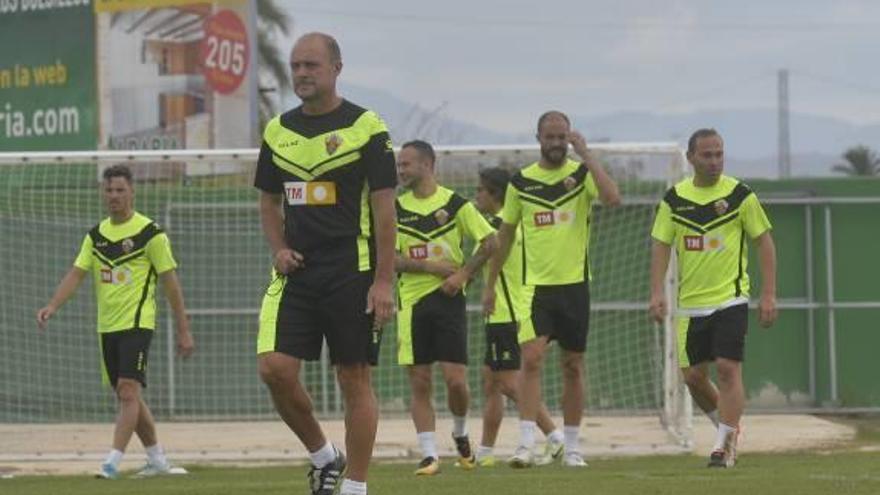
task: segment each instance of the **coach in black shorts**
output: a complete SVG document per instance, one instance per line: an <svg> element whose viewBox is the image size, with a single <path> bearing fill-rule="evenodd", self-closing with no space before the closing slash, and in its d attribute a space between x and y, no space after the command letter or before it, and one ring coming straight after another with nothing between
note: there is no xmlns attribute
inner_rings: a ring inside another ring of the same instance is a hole
<svg viewBox="0 0 880 495"><path fill-rule="evenodd" d="M342 67L339 46L331 36L315 32L301 37L293 48L290 61L295 92L303 104L274 118L265 128L254 185L260 190L260 213L263 230L274 257L273 277L262 302L258 347L260 376L270 390L278 413L309 451L312 465L309 475L312 494L366 494L366 478L377 426L377 407L371 384L370 365L376 365L382 326L394 312L391 287L394 259L395 227L394 192L396 172L391 143L384 122L374 113L343 99L336 92L335 84ZM325 338L344 398L348 459L326 439L314 415L310 398L298 379L302 360L318 360ZM344 471L346 477L340 489L337 485Z"/></svg>

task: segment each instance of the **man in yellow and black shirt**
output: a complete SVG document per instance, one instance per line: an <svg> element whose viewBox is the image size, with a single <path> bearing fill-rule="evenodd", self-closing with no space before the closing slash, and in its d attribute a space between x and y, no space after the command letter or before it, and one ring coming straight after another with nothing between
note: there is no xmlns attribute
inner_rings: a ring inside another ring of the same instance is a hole
<svg viewBox="0 0 880 495"><path fill-rule="evenodd" d="M531 318L531 303L534 287L523 284L523 259L519 256L508 256L496 284L496 310L488 318L485 325L486 348L483 371L484 401L482 439L476 453L477 465L490 467L495 465L494 447L504 414L504 395L515 402L519 400L518 381L521 362L520 339L531 340L535 334ZM476 208L485 215L494 228L500 228L503 220L498 215L503 207L507 188L510 181L510 172L500 167L481 169L475 199ZM541 402L536 420L537 426L546 436L545 453L535 461L536 465L550 464L561 456L564 450L563 433L554 423L544 403ZM518 226L512 248L516 252L522 252L522 231ZM484 274L488 274L489 266L484 266Z"/></svg>
<svg viewBox="0 0 880 495"><path fill-rule="evenodd" d="M260 190L260 214L264 233L273 255L274 275L262 303L257 351L261 378L267 384L279 414L308 450L312 465L309 475L312 494L365 495L366 479L377 427L378 410L371 382L371 366L377 363L382 325L390 319L394 308L392 290L395 232L394 192L396 175L393 152L386 126L377 115L338 96L335 83L343 65L339 45L330 35L312 32L301 37L294 45L290 59L295 92L303 104L271 120L265 128L254 185ZM344 397L348 459L327 440L312 411L310 397L298 379L303 360L319 360L324 339Z"/></svg>
<svg viewBox="0 0 880 495"><path fill-rule="evenodd" d="M541 368L549 341L556 340L562 349L564 434L565 440L564 466L586 467L579 445L579 432L584 403L583 363L589 325L589 242L590 220L593 201L599 199L605 205L613 206L620 202L617 187L588 148L583 137L571 128L568 118L562 112L550 111L538 118L537 137L541 147L541 159L513 175L507 190L499 236L499 251L493 258L483 297L485 311L491 315L496 309L495 291L499 273L509 254L523 258L524 283L535 287L530 305L533 335L521 335L523 367L519 403L521 439L520 445L509 462L514 468L534 466L534 429L541 398ZM510 253L518 224L522 229L523 242L520 253ZM584 162L568 159L568 144Z"/></svg>
<svg viewBox="0 0 880 495"><path fill-rule="evenodd" d="M434 433L435 429L432 396L432 364L438 361L447 386L448 404L454 419L453 436L460 457L459 466L472 469L474 462L466 427L469 396L466 373L467 357L467 328L464 286L495 250L494 230L473 204L451 190L438 185L434 176L435 154L430 144L416 139L403 145L398 158L398 171L402 185L409 190L397 199L398 230L397 241L397 271L401 273L398 283L399 311L397 320L398 340L398 363L407 367L412 392L411 413L424 456L415 474L432 475L440 470ZM465 237L481 245L476 253L465 262L462 243Z"/></svg>
<svg viewBox="0 0 880 495"><path fill-rule="evenodd" d="M126 166L116 165L103 171L103 197L110 216L92 229L85 237L73 266L62 280L48 304L37 312L37 322L42 329L58 309L72 296L87 274L92 274L97 301L99 341L102 355L102 372L104 383L113 387L119 400L119 408L111 451L96 476L113 480L119 476L118 467L132 434L137 433L147 453L147 464L138 474L142 476L165 474L186 474L185 469L171 466L157 440L153 417L142 396L141 389L146 386L146 371L149 346L156 327L155 285L160 280L173 311L177 329L178 352L185 357L191 354L194 346L186 317L182 291L175 271L176 265L167 235L151 220L133 209L134 190L131 172Z"/></svg>
<svg viewBox="0 0 880 495"><path fill-rule="evenodd" d="M761 325L770 326L776 318L775 247L770 233L771 225L754 192L736 179L723 175L723 140L714 129L699 129L689 139L687 156L694 169L694 176L680 182L667 191L658 208L652 232L651 294L650 311L655 320L661 323L666 319L667 310L664 289L664 281L672 248L677 256L679 285L676 324L678 332L678 357L687 384L696 402L718 427L715 445L710 456L709 467L733 467L736 459L736 443L745 399L742 378L742 365L748 318L747 314L750 284L747 272L748 241L756 241L763 281L759 315ZM708 378L708 365L711 361L717 365L718 389Z"/></svg>

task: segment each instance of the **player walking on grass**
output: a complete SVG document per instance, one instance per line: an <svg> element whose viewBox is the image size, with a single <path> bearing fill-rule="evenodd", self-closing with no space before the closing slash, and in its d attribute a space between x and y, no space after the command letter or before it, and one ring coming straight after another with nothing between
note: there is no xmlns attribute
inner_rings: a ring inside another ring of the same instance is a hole
<svg viewBox="0 0 880 495"><path fill-rule="evenodd" d="M585 139L571 128L569 120L562 112L549 111L538 119L537 136L541 150L541 159L513 175L506 193L501 225L498 232L499 250L493 258L483 295L484 309L490 315L496 310L496 284L508 255L522 257L524 264L524 283L535 287L530 304L533 331L521 334L523 364L518 405L520 414L520 444L509 463L514 467L534 466L535 427L541 402L541 378L544 359L550 341L557 340L562 350L561 364L563 379L562 405L564 418L565 466L586 467L579 445L579 433L584 404L584 355L589 327L589 238L592 203L598 198L605 206L616 206L620 201L617 186L588 148ZM521 225L523 240L521 252L511 253L517 225ZM583 162L568 159L569 143Z"/></svg>
<svg viewBox="0 0 880 495"><path fill-rule="evenodd" d="M459 455L458 465L469 470L475 463L466 426L469 398L466 371L467 361L467 327L464 288L468 281L482 266L496 248L494 230L472 204L451 190L438 185L434 176L435 152L429 143L417 140L403 145L398 158L398 171L402 185L409 190L397 199L398 228L396 270L401 273L398 283L399 310L397 322L399 365L406 366L411 388L411 412L423 457L416 471L417 475L432 475L439 472L440 466L435 437L435 417L432 402L432 365L438 362L445 381L449 406L454 422L452 435ZM465 262L461 244L466 237L479 244L478 251Z"/></svg>
<svg viewBox="0 0 880 495"><path fill-rule="evenodd" d="M650 312L655 320L662 323L667 313L664 290L664 280L673 246L677 255L679 283L677 325L679 363L691 394L701 409L717 423L717 437L709 460L708 467L733 467L736 460L736 445L745 399L742 377L742 365L748 322L749 277L747 273L748 241L757 243L762 283L758 317L762 326L769 327L776 320L776 258L770 223L754 192L738 180L723 174L724 154L722 137L713 129L700 129L689 138L687 156L694 169L693 177L683 180L667 191L658 208L652 232L651 287ZM714 361L718 374L718 388L708 378L708 364Z"/></svg>
<svg viewBox="0 0 880 495"><path fill-rule="evenodd" d="M523 285L522 261L520 256L509 256L496 283L496 311L488 317L485 327L486 351L482 372L484 392L484 403L482 441L476 452L477 464L482 467L493 467L496 462L493 450L503 416L504 396L515 402L518 397L518 384L521 355L518 334L532 335L529 301L535 288ZM498 215L502 208L507 187L510 180L510 173L502 168L481 169L475 200L476 206L494 228L500 227L502 220ZM564 450L563 433L555 425L542 401L537 418L537 425L547 437L544 455L535 460L537 465L549 464L560 457ZM513 249L516 253L522 249L522 230L517 226ZM521 333L521 327L527 328ZM483 270L488 273L488 266Z"/></svg>
<svg viewBox="0 0 880 495"><path fill-rule="evenodd" d="M312 466L308 474L313 495L366 495L367 476L377 428L378 410L371 382L371 366L377 363L382 327L393 315L392 283L394 260L395 224L394 200L396 176L392 146L384 122L374 113L339 97L335 85L343 65L338 43L327 34L313 33L302 36L294 45L290 59L294 88L303 105L274 118L265 128L254 185L260 190L261 225L274 259L274 275L262 303L257 351L260 377L268 387L279 415L308 450ZM299 379L303 360L319 360L325 338L344 399L347 457L327 440L314 414L311 399Z"/></svg>
<svg viewBox="0 0 880 495"><path fill-rule="evenodd" d="M119 477L119 465L133 432L137 434L147 452L147 463L136 475L187 474L185 469L171 465L158 441L153 416L142 396L142 387L146 387L146 370L149 347L156 325L156 281L160 281L172 309L177 330L177 349L180 356L187 357L193 353L194 345L186 316L182 292L175 269L176 265L167 235L150 219L134 210L134 191L131 171L126 166L116 165L103 170L103 198L110 216L92 229L85 237L73 266L63 278L47 305L38 311L36 317L40 329L45 329L49 320L75 292L88 273L92 274L97 301L99 342L102 356L102 372L104 383L113 387L119 402L111 450L97 474L98 478L115 479Z"/></svg>

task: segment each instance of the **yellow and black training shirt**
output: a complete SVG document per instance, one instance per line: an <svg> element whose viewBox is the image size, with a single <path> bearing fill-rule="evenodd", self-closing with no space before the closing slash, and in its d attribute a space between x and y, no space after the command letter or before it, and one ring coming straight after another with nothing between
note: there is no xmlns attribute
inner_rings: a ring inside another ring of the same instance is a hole
<svg viewBox="0 0 880 495"><path fill-rule="evenodd" d="M522 224L523 243L520 253L511 252L509 256L519 255L523 260L524 283L530 285L562 285L582 282L589 276L588 255L592 202L598 197L598 191L594 180L586 165L569 159L560 167L553 169L544 169L536 162L519 171L512 177L507 189L502 217L504 223L512 225Z"/></svg>
<svg viewBox="0 0 880 495"><path fill-rule="evenodd" d="M464 261L462 242L465 236L478 243L495 231L473 204L451 190L443 187L438 187L434 194L426 198L418 198L410 191L399 197L396 203L398 220L397 249L401 256L411 259L434 261L449 260L460 267ZM408 307L442 286L443 279L433 274L404 272L399 275L398 282L398 293L401 307Z"/></svg>
<svg viewBox="0 0 880 495"><path fill-rule="evenodd" d="M157 275L176 268L167 235L148 217L135 212L131 219L121 224L113 224L108 217L86 234L74 264L78 268L92 273L95 287L98 316L98 332L105 333L131 329L155 329L156 310L155 291Z"/></svg>
<svg viewBox="0 0 880 495"><path fill-rule="evenodd" d="M342 283L362 272L372 270L376 262L371 210L369 199L370 192L396 186L397 177L392 145L384 122L374 113L344 99L341 105L329 113L315 116L304 114L301 106L276 117L268 123L264 132L254 186L265 192L283 195L286 240L288 246L303 255L305 268L291 274L292 281L312 287L327 287L327 284Z"/></svg>
<svg viewBox="0 0 880 495"><path fill-rule="evenodd" d="M674 247L678 258L679 280L678 306L684 315L703 316L723 308L748 301L750 284L747 272L748 249L747 240L756 238L770 229L771 225L754 192L746 185L731 177L722 175L717 183L710 187L695 187L692 178L685 179L667 191L658 208L652 232L652 238Z"/></svg>
<svg viewBox="0 0 880 495"><path fill-rule="evenodd" d="M518 225L515 231L514 243L511 248L511 254L504 263L495 286L495 311L489 316L488 323L499 323L522 322L530 316L532 295L535 286L528 286L523 284L522 258L520 254L522 249L522 228ZM497 229L502 225L502 219L497 216L493 216L488 219L491 225ZM484 277L488 277L489 265L488 263L483 267Z"/></svg>

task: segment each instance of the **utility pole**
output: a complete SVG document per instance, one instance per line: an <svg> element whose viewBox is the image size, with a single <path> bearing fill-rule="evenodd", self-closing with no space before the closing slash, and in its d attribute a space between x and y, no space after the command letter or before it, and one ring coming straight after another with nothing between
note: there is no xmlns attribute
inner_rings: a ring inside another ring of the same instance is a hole
<svg viewBox="0 0 880 495"><path fill-rule="evenodd" d="M789 73L787 69L780 69L778 72L778 178L787 178L791 177L791 153L790 138L789 85Z"/></svg>

